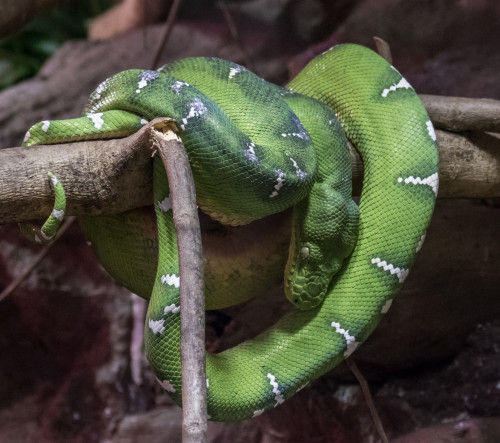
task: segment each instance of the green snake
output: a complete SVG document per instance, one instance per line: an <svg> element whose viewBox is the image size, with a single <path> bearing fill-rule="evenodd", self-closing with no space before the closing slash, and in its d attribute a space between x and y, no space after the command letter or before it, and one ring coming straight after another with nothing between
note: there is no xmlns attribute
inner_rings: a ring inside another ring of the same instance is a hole
<svg viewBox="0 0 500 443"><path fill-rule="evenodd" d="M170 117L176 121L192 167L199 208L223 224L240 225L293 207L291 245L284 275L285 296L297 307L260 336L218 354L207 354L207 408L210 420L231 421L253 417L284 402L309 382L335 367L365 340L388 309L404 281L423 242L438 191L438 156L434 128L415 91L396 69L372 51L361 46L348 44L334 47L312 60L285 88L270 84L240 65L214 58L192 58L174 62L155 71L127 70L107 79L93 92L81 118L37 123L26 133L24 146L127 136L155 117ZM180 405L181 399L179 272L176 240L167 177L159 155L153 161L153 188L157 228L150 224L152 209L141 208L114 216L80 217L79 222L105 268L121 283L140 296L150 299L145 328L146 355L160 384ZM207 283L207 308L220 308L245 299L251 291L238 286L238 275L248 281L266 279L268 257L257 255L247 262L248 269L234 270L231 284L216 280ZM364 164L364 181L359 207L351 200L351 164L347 139L358 149ZM52 238L64 211L60 187L55 178L56 207L43 229L43 238Z"/></svg>

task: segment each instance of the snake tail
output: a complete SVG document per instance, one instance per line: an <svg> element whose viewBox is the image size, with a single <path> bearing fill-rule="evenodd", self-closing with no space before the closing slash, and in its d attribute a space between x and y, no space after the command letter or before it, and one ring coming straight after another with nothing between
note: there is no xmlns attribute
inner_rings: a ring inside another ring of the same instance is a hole
<svg viewBox="0 0 500 443"><path fill-rule="evenodd" d="M46 244L52 242L56 236L59 228L64 218L66 207L66 198L64 189L62 185L55 175L50 172L48 174L50 185L52 186L55 195L53 208L51 213L42 226L36 224L31 222L26 222L18 223L22 234L29 240L41 244Z"/></svg>

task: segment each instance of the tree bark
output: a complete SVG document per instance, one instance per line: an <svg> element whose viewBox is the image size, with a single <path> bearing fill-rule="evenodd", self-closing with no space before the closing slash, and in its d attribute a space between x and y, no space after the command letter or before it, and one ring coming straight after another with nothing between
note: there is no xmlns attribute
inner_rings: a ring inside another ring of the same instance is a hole
<svg viewBox="0 0 500 443"><path fill-rule="evenodd" d="M174 220L178 244L180 286L182 394L183 416L182 431L183 443L206 443L207 437L205 346L205 304L203 260L200 226L197 209L195 187L188 157L182 142L168 124L161 122L155 124L152 133L153 140L167 172Z"/></svg>
<svg viewBox="0 0 500 443"><path fill-rule="evenodd" d="M23 148L19 147L0 150L0 224L23 221L45 217L50 213L53 203L53 192L49 185L47 172L52 171L64 185L68 200L67 215L93 215L117 213L150 204L152 200L152 171L150 155L148 150L150 126L163 119L155 119L138 132L125 139L101 140ZM436 130L440 160L440 181L439 198L487 198L500 197L500 135L485 133L457 134ZM352 149L354 194L359 196L362 182L362 162L358 153Z"/></svg>
<svg viewBox="0 0 500 443"><path fill-rule="evenodd" d="M500 132L500 101L491 99L483 99L429 95L423 94L419 96L427 110L435 127L455 132L473 131Z"/></svg>

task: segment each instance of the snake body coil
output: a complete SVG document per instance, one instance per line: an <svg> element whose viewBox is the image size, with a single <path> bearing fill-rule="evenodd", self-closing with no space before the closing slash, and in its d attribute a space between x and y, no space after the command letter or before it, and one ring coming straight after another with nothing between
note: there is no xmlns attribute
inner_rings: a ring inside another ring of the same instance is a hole
<svg viewBox="0 0 500 443"><path fill-rule="evenodd" d="M269 84L239 65L217 59L197 58L178 61L155 71L125 70L102 83L92 95L83 115L80 119L36 123L27 133L25 145L129 135L154 117L170 117L176 120L192 166L199 206L213 217L227 224L242 224L294 206L292 237L285 273L285 293L297 308L259 336L219 354L206 356L208 415L215 421L231 421L252 417L285 401L309 382L336 366L365 340L389 308L412 266L416 252L420 249L433 209L438 187L438 157L432 124L416 93L400 73L372 51L356 45L340 45L316 57L285 89ZM176 241L167 180L161 160L154 159L154 197L158 234L146 221L150 213L143 208L115 216L80 218L81 225L93 244L101 261L116 279L150 301L145 328L146 353L159 382L177 402L181 402L179 272ZM351 200L351 168L346 136L361 153L365 173L359 209ZM212 285L206 304L214 309L242 299L223 281ZM257 263L250 263L245 271L257 279L266 277L266 256Z"/></svg>

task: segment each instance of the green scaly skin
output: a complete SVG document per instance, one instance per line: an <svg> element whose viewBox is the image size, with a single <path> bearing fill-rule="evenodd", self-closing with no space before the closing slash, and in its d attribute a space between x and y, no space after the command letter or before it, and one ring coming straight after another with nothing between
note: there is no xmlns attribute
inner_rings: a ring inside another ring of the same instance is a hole
<svg viewBox="0 0 500 443"><path fill-rule="evenodd" d="M51 122L42 132L40 123L30 129L26 145L128 135L154 117L165 116L176 119L192 166L200 208L225 223L240 224L294 206L292 238L285 274L285 295L298 307L261 335L219 354L206 356L208 415L215 421L232 421L255 416L280 404L309 382L336 366L363 342L388 310L422 244L434 205L438 184L438 158L433 127L414 90L394 68L370 50L353 44L335 47L314 59L285 89L268 84L238 65L215 59L186 59L154 71L125 71L102 83L93 94L82 119ZM85 218L82 224L98 252L99 258L117 279L146 299L151 294L145 329L146 354L159 381L180 405L181 399L179 277L177 250L167 180L161 160L154 159L154 193L159 249L155 251L152 229L141 221L147 217L138 210L120 216ZM350 162L343 130L362 155L365 173L358 217L357 209L350 199ZM231 295L222 284L206 294L213 306L226 305ZM131 247L118 246L124 238L132 240ZM264 269L250 263L251 275ZM103 241L112 233L119 239Z"/></svg>
<svg viewBox="0 0 500 443"><path fill-rule="evenodd" d="M53 209L50 215L41 227L31 222L18 223L22 234L31 241L41 244L47 244L51 242L55 239L58 230L63 220L66 208L66 200L64 188L55 175L50 172L48 174L49 182L53 189L55 196Z"/></svg>

